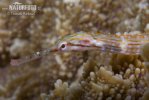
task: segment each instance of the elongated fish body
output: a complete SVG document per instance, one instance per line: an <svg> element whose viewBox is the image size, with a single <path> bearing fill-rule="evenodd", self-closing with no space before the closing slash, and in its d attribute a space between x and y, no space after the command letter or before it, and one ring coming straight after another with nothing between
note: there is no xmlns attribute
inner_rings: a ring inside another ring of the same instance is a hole
<svg viewBox="0 0 149 100"><path fill-rule="evenodd" d="M129 54L137 55L141 53L141 46L147 43L149 43L149 35L145 34L130 34L126 33L128 34L116 34L112 35L114 34L102 35L97 35L95 36L96 44L98 47L100 47L101 51L105 51L113 53ZM98 44L103 44L101 45L98 46Z"/></svg>
<svg viewBox="0 0 149 100"><path fill-rule="evenodd" d="M12 59L11 61L11 65L19 65L23 63L25 63L38 58L46 55L52 52L63 51L77 51L94 50L98 50L102 52L107 52L120 54L131 55L139 55L141 52L141 46L147 43L149 43L149 35L147 34L141 34L137 33L137 34L132 33L122 34L94 34L82 32L78 32L80 33L76 33L69 35L64 36L63 38L58 41L55 47L50 49L50 48L44 50L39 52L37 52L31 55L18 59Z"/></svg>
<svg viewBox="0 0 149 100"><path fill-rule="evenodd" d="M84 47L89 47L85 49L87 50L91 47L96 47L93 49L101 50L99 51L106 52L117 53L124 54L128 54L137 55L141 53L140 48L141 50L141 46L149 42L149 35L147 34L141 34L137 33L137 34L132 33L118 34L93 34L85 33L81 32L83 33L78 33L66 36L65 39L62 39L61 42L64 41L68 43L70 43L79 47L80 48L77 48L78 51L82 49L81 46ZM69 50L73 50L73 48L69 48Z"/></svg>
<svg viewBox="0 0 149 100"><path fill-rule="evenodd" d="M57 45L57 46L62 43L64 42L69 43L71 43L75 45L76 43L76 45L80 45L84 46L82 45L87 46L92 46L90 41L93 41L94 39L94 38L93 34L92 34L81 32L77 33L75 33L73 34L67 35L62 38L56 43Z"/></svg>

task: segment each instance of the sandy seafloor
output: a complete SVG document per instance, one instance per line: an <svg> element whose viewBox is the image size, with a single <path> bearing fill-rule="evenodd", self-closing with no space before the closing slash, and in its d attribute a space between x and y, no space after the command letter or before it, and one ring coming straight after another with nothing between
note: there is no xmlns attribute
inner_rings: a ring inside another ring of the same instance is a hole
<svg viewBox="0 0 149 100"><path fill-rule="evenodd" d="M71 52L62 52L52 53L39 59L17 66L10 66L10 60L16 58L20 58L38 51L55 46L58 40L67 34L77 34L77 32L82 32L90 34L105 34L128 33L128 34L132 33L149 34L149 0L0 0L0 100L149 100L149 83L148 66L147 62L149 61L149 45L147 44L141 49L145 52L140 55L125 55L106 52L101 52L97 50ZM38 9L34 12L30 10L19 11L13 10L12 12L9 8L10 5L36 5ZM17 14L21 12L21 15Z"/></svg>

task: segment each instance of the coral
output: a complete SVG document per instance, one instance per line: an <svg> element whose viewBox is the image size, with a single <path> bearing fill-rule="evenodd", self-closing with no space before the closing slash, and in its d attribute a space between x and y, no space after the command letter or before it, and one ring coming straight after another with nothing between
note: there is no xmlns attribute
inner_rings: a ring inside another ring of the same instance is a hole
<svg viewBox="0 0 149 100"><path fill-rule="evenodd" d="M148 54L149 47L149 43L146 44L142 46L142 50L141 54L145 61L148 62L149 60L149 52Z"/></svg>
<svg viewBox="0 0 149 100"><path fill-rule="evenodd" d="M142 54L141 54L145 61L145 66L147 70L146 79L149 85L149 52L148 54L149 48L149 43L148 43L142 46ZM145 92L143 96L143 100L148 100L149 96L148 98L149 92L149 90L145 91ZM148 87L148 89L149 89L149 88Z"/></svg>
<svg viewBox="0 0 149 100"><path fill-rule="evenodd" d="M147 92L147 88L148 84L145 77L146 73L144 64L143 63L142 58L139 56L137 56L131 55L131 57L124 55L111 55L115 57L113 57L110 62L112 62L115 64L113 65L109 65L107 66L97 63L100 59L99 60L100 52L96 52L94 55L92 52L87 61L87 62L82 65L83 68L82 75L77 84L80 86L80 93L79 97L75 98L75 100L77 99L77 100L82 98L86 100L94 99L95 100L99 99L100 100L109 100L113 99L117 100L122 99L122 100L127 99L125 100L129 99L133 100L134 99L142 99L143 94ZM56 97L52 99L52 100L58 100L60 99L71 100L66 98L70 96L71 95L73 95L65 92L71 89L70 88L65 82L63 84L61 80L56 80L58 81L54 84L57 84L57 82L60 82L60 86L58 87L55 86L55 89L49 94L51 95L41 95L49 100L51 100L51 99L49 98ZM114 70L116 69L114 69L117 64L118 65L120 69ZM117 59L121 61L123 62L115 61L112 59ZM132 62L128 62L129 59L127 57L131 58L133 60L129 60ZM97 59L97 54L99 54L98 57ZM73 83L69 85L71 86ZM65 98L61 97L64 96ZM110 53L109 56L111 56ZM102 57L104 56L102 55L101 55ZM63 91L63 92L60 91L64 90ZM42 99L45 100L47 100L46 99Z"/></svg>
<svg viewBox="0 0 149 100"><path fill-rule="evenodd" d="M148 69L147 65L148 57L148 44L142 47L142 56L138 55L130 55L112 54L105 52L94 51L76 52L59 52L54 54L50 54L47 56L17 67L9 64L10 59L23 57L37 51L54 46L59 39L66 34L71 34L80 31L99 34L102 33L106 34L110 33L112 34L119 32L139 31L141 33L145 32L149 33L149 6L148 0L84 0L72 0L72 2L67 2L70 0L28 0L24 1L20 0L1 0L0 3L0 74L0 100L62 100L92 100L90 99L108 100L115 99L119 100L142 99L148 100ZM24 4L35 4L40 8L33 16L27 16L7 15L7 13L3 8L7 7L14 2L20 2Z"/></svg>

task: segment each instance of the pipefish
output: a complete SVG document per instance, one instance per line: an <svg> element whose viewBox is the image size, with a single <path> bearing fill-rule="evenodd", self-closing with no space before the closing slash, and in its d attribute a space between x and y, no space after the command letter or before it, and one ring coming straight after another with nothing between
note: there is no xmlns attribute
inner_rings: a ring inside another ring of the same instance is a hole
<svg viewBox="0 0 149 100"><path fill-rule="evenodd" d="M22 64L33 60L44 56L52 52L65 51L83 51L90 50L90 51L94 50L98 50L102 52L107 52L120 54L129 55L140 55L141 51L141 46L147 43L149 43L149 35L144 33L143 34L137 33L127 33L119 34L121 33L115 34L91 34L83 32L78 32L80 33L70 34L72 35L67 35L60 39L56 45L52 48L45 49L42 51L41 51L34 53L31 55L18 59L12 59L10 63L14 66Z"/></svg>

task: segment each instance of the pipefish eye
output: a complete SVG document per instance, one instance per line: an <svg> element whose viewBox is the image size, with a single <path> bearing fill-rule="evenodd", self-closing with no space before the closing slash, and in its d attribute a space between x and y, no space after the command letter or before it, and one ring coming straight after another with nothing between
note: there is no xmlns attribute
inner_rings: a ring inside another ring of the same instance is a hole
<svg viewBox="0 0 149 100"><path fill-rule="evenodd" d="M59 44L58 47L60 50L65 50L67 47L67 42L63 42Z"/></svg>
<svg viewBox="0 0 149 100"><path fill-rule="evenodd" d="M61 44L61 47L59 48L63 48L62 49L66 47L66 44Z"/></svg>

